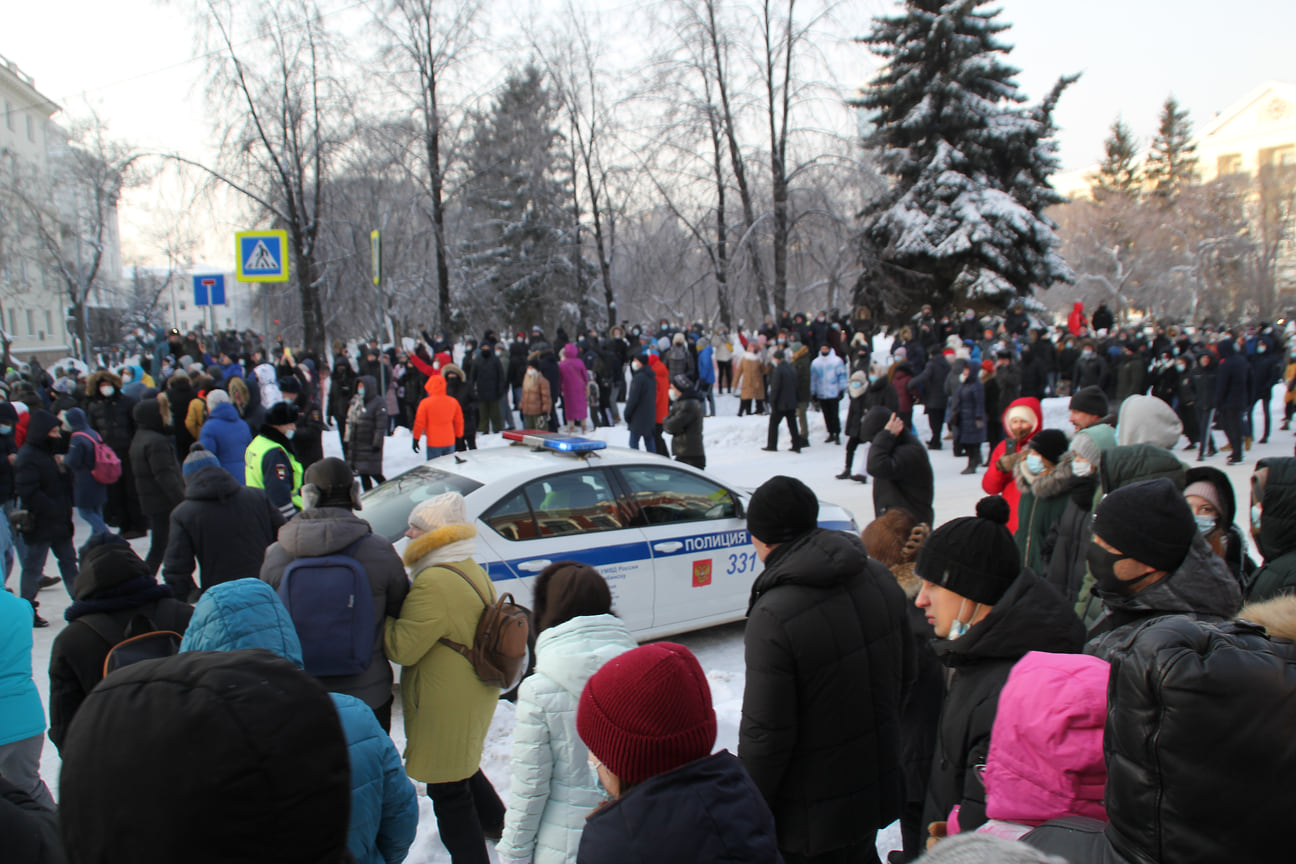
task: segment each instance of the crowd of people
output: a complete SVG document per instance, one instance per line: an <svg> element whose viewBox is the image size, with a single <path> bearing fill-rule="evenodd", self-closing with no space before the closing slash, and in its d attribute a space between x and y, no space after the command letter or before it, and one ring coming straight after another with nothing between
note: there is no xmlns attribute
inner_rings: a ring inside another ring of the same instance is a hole
<svg viewBox="0 0 1296 864"><path fill-rule="evenodd" d="M454 344L444 334L384 348L374 340L322 357L172 333L139 362L89 372L72 363L47 372L35 361L9 372L0 417L5 580L20 562L19 592L0 592L0 843L24 861L403 861L419 827L415 780L431 801L441 841L455 862L527 862L706 860L809 862L878 861L877 832L898 820L903 842L887 861L1198 862L1279 858L1286 846L1276 824L1296 713L1296 457L1257 460L1239 531L1237 494L1223 470L1175 454L1183 442L1204 462L1222 428L1232 462L1244 461L1258 404L1268 439L1270 393L1281 380L1296 392L1296 350L1278 327L1117 327L1102 307L1044 327L1017 305L1003 319L937 317L926 307L878 353L868 324L822 313L741 330L626 326L549 340L541 330ZM463 496L452 491L415 505L401 556L365 522L360 492L384 481L384 445L400 425L428 458L476 447L476 437L518 427L571 433L626 423L630 443L705 468L702 424L723 394L735 394L740 415L765 415L771 452L785 424L794 453L811 446L808 411L822 414L827 446L845 445L843 478L872 483L874 518L859 535L818 527L818 494L799 478L775 475L752 494L744 515L762 569L751 588L738 753L716 750L716 716L706 675L688 648L664 641L636 647L597 568L566 559L549 564L532 583L532 670L517 688L510 787L501 797L479 767L502 686L479 675L484 622L502 601L481 565ZM936 483L930 455L948 440L987 493L973 514L935 525ZM51 650L47 715L30 668L40 591L62 582L71 600ZM62 757L57 807L38 767L46 736ZM1066 397L1071 429L1046 428L1042 398ZM396 664L406 752L391 740ZM324 458L323 434L335 429L344 458ZM73 512L91 529L89 541L74 549ZM143 558L127 541L149 536ZM43 576L50 551L61 576Z"/></svg>

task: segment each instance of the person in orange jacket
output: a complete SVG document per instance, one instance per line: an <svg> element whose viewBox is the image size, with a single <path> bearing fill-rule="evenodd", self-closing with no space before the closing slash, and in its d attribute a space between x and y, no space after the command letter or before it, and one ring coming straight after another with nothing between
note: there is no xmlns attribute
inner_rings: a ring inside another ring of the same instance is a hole
<svg viewBox="0 0 1296 864"><path fill-rule="evenodd" d="M656 394L656 413L654 431L655 452L661 454L670 454L663 436L664 428L664 421L670 410L669 388L670 384L668 368L660 359L656 352L649 352L648 361L655 377L657 387Z"/></svg>
<svg viewBox="0 0 1296 864"><path fill-rule="evenodd" d="M412 432L413 439L412 450L419 453L420 441L425 435L427 440L425 453L428 460L454 452L455 439L464 435L464 418L459 402L447 394L445 379L438 374L428 378L425 388L428 395L419 404Z"/></svg>

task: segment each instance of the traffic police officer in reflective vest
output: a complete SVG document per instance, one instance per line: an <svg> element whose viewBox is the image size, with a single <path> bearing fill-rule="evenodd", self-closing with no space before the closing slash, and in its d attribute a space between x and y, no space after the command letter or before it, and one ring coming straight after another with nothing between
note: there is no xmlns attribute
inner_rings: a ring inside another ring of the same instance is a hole
<svg viewBox="0 0 1296 864"><path fill-rule="evenodd" d="M272 504L288 519L302 509L301 489L303 468L297 459L291 440L294 433L298 412L295 406L286 402L277 402L268 409L264 424L245 452L245 482L247 486L263 489Z"/></svg>

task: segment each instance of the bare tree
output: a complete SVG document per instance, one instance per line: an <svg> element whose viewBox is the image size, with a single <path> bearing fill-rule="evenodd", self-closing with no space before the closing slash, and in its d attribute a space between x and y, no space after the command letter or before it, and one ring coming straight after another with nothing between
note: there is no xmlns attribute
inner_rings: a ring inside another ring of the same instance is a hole
<svg viewBox="0 0 1296 864"><path fill-rule="evenodd" d="M217 164L210 166L175 157L208 173L212 179L241 193L261 209L264 220L288 233L291 277L297 289L305 348L323 355L326 338L321 295L328 270L317 241L327 212L326 183L344 139L350 114L346 89L336 67L336 50L313 0L287 0L269 5L246 0L202 0L197 9L202 54L208 58L208 97L222 141ZM250 20L256 37L248 43L235 36L235 25Z"/></svg>
<svg viewBox="0 0 1296 864"><path fill-rule="evenodd" d="M383 53L390 59L399 59L415 78L416 86L404 91L416 106L421 160L415 163L420 170L411 172L426 193L427 213L434 237L438 318L441 326L447 326L451 316L450 264L446 222L445 189L448 160L443 150L445 119L442 104L442 91L448 70L468 52L477 38L475 27L481 4L475 0L461 0L448 4L431 0L388 0L386 7L376 21L378 27L393 40Z"/></svg>

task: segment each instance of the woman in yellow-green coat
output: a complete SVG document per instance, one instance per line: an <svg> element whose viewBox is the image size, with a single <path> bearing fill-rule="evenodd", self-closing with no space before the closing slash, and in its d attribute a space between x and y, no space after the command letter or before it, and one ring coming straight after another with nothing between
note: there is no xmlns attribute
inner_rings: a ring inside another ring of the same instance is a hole
<svg viewBox="0 0 1296 864"><path fill-rule="evenodd" d="M383 640L388 658L401 665L401 692L406 738L406 774L426 784L436 813L440 835L455 864L487 861L481 818L502 823L502 803L497 813L479 815L472 788L490 790L483 778L477 778L484 742L501 691L479 679L468 659L438 640L444 638L471 647L484 602L464 576L494 603L495 591L486 573L473 559L476 529L468 520L462 495L452 491L420 503L410 515L404 561L414 580L398 617L387 622ZM492 807L499 802L491 789Z"/></svg>

